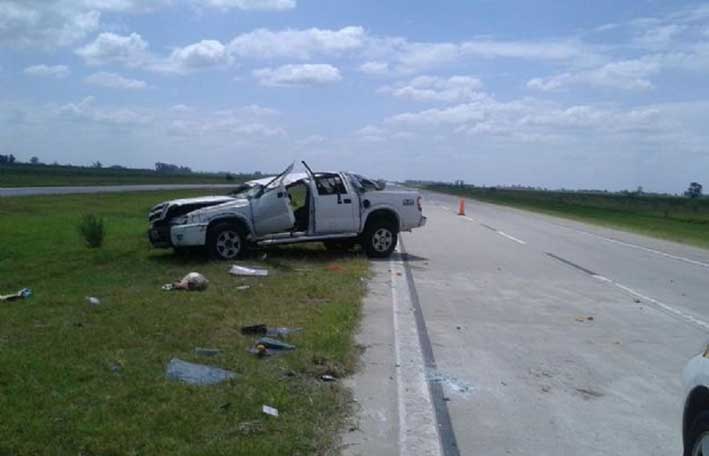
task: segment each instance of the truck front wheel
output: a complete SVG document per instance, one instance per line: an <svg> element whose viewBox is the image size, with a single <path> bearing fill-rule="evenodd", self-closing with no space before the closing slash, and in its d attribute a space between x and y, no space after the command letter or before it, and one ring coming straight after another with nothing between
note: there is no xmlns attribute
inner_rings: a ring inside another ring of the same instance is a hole
<svg viewBox="0 0 709 456"><path fill-rule="evenodd" d="M397 244L398 240L398 234L394 224L384 221L371 223L366 229L363 238L363 246L368 256L375 258L384 258L390 256Z"/></svg>
<svg viewBox="0 0 709 456"><path fill-rule="evenodd" d="M210 256L215 259L224 260L233 260L242 256L245 249L245 240L240 228L228 223L221 223L209 229L207 240L207 246Z"/></svg>

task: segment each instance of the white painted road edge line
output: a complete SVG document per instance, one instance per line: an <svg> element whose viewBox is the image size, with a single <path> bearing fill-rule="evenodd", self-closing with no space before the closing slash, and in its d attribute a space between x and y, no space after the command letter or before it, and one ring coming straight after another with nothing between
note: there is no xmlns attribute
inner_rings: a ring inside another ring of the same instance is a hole
<svg viewBox="0 0 709 456"><path fill-rule="evenodd" d="M614 281L613 280L601 275L596 274L591 276L596 279L611 284L624 291L640 299L654 304L663 310L686 321L696 325L706 330L709 330L709 323L699 319L687 313L675 308L655 299L642 294L631 288Z"/></svg>
<svg viewBox="0 0 709 456"><path fill-rule="evenodd" d="M402 261L389 260L392 299L393 325L397 384L399 431L399 455L416 455L440 456L442 453L434 409L426 376L425 365L409 290Z"/></svg>

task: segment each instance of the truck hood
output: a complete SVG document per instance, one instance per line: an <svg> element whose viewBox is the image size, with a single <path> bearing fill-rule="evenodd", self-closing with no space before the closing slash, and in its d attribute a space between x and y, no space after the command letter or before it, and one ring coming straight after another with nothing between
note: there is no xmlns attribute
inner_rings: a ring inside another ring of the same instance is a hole
<svg viewBox="0 0 709 456"><path fill-rule="evenodd" d="M213 215L239 212L243 213L244 209L249 207L249 200L244 198L230 198L229 200L220 204L212 205L194 210L186 214L192 217L197 216L203 219L210 219Z"/></svg>

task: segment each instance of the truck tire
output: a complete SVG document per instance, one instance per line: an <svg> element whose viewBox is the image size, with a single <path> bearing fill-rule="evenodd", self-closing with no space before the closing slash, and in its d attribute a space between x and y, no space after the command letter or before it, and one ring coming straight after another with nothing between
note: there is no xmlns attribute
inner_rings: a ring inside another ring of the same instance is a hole
<svg viewBox="0 0 709 456"><path fill-rule="evenodd" d="M362 245L368 256L374 258L385 258L391 255L397 245L398 239L398 234L395 223L385 220L376 220L368 224L363 234Z"/></svg>
<svg viewBox="0 0 709 456"><path fill-rule="evenodd" d="M209 228L207 235L207 248L211 258L221 260L233 260L242 257L246 249L245 237L242 229L238 226L228 223L221 223Z"/></svg>
<svg viewBox="0 0 709 456"><path fill-rule="evenodd" d="M692 424L685 437L685 441L684 456L709 456L705 449L709 448L709 412L704 411L697 416Z"/></svg>

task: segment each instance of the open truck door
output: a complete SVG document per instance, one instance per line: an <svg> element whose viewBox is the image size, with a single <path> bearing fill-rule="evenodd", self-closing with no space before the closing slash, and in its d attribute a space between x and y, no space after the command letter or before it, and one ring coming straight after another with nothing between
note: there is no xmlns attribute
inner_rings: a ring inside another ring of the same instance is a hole
<svg viewBox="0 0 709 456"><path fill-rule="evenodd" d="M285 187L284 179L292 170L295 164L291 164L288 168L265 185L257 196L251 200L254 230L257 236L261 236L288 231L292 228L295 222L295 218L292 206Z"/></svg>
<svg viewBox="0 0 709 456"><path fill-rule="evenodd" d="M303 164L307 171L311 182L312 205L314 212L314 234L348 233L357 231L358 222L357 217L359 209L357 196L340 174L336 173L314 173L304 161Z"/></svg>

